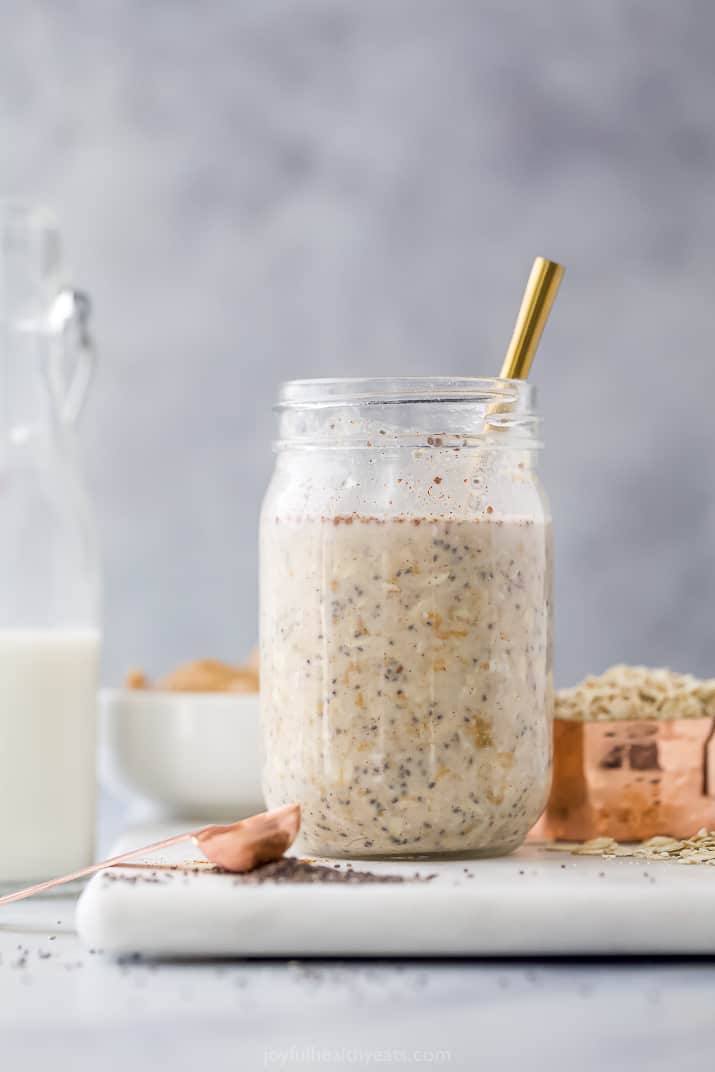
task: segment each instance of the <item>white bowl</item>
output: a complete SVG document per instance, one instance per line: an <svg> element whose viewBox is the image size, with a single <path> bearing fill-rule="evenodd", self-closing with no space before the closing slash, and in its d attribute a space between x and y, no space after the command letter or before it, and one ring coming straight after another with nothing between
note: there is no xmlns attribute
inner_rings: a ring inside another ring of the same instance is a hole
<svg viewBox="0 0 715 1072"><path fill-rule="evenodd" d="M238 819L264 810L261 782L263 751L259 717L259 695L255 693L177 693L119 689L100 692L100 767L103 780L110 790L123 796L140 797L158 807L167 817L209 819Z"/></svg>

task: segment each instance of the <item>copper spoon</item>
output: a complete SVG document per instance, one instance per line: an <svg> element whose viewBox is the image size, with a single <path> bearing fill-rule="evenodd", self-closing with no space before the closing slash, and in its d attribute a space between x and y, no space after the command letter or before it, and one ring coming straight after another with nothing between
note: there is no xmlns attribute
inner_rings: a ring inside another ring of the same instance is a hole
<svg viewBox="0 0 715 1072"><path fill-rule="evenodd" d="M29 897L46 890L90 875L106 868L118 865L145 853L166 848L186 840L192 840L209 862L225 870L236 872L248 871L261 864L279 859L294 841L299 830L301 817L299 804L291 804L269 812L265 812L229 825L214 825L171 837L108 859L67 875L37 884L0 898L0 906Z"/></svg>

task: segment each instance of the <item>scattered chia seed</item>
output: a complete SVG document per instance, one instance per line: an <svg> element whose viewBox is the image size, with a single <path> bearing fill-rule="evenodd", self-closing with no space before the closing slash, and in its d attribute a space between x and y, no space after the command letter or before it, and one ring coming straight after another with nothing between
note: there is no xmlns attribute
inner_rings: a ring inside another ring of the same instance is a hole
<svg viewBox="0 0 715 1072"><path fill-rule="evenodd" d="M390 884L420 881L430 881L435 875L421 876L417 873L412 876L392 875L359 870L352 868L338 871L335 866L326 866L291 857L283 857L282 859L263 865L249 872L234 876L234 885L293 884Z"/></svg>

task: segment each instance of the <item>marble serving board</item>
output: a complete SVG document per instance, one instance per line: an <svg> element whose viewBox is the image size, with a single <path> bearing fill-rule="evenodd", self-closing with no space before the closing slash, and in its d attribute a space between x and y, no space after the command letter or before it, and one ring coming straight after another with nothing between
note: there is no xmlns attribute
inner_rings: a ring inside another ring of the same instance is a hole
<svg viewBox="0 0 715 1072"><path fill-rule="evenodd" d="M352 861L355 869L409 877L433 875L428 881L409 881L399 884L331 885L241 885L233 875L196 870L189 842L151 860L164 865L186 861L189 870L115 868L95 875L83 892L77 907L77 929L85 945L111 954L140 954L151 957L498 956L542 955L715 954L715 868L633 858L582 857L529 844L511 856L488 860L451 860L446 862ZM171 835L176 829L156 828L133 832L114 847L116 853Z"/></svg>

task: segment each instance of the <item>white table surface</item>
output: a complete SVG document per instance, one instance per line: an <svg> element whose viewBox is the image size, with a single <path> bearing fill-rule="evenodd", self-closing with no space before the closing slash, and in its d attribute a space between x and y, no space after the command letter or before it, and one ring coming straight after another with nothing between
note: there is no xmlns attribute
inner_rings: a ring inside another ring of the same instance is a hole
<svg viewBox="0 0 715 1072"><path fill-rule="evenodd" d="M698 1069L709 1066L715 1043L715 960L566 961L285 961L181 963L121 962L82 949L74 931L74 896L62 895L15 904L0 910L0 1034L3 1068L36 1069L47 1061L60 1068L157 1069L170 1054L172 1069L182 1072L198 1068L331 1068L438 1064L447 1068L492 1069L538 1069ZM120 816L104 806L102 848L116 836Z"/></svg>

